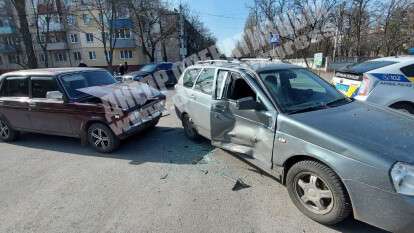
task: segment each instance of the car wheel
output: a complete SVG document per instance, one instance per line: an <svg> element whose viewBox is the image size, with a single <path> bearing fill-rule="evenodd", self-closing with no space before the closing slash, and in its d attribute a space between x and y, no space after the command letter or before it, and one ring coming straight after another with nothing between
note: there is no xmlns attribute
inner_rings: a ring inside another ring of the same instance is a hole
<svg viewBox="0 0 414 233"><path fill-rule="evenodd" d="M194 140L196 141L200 139L200 136L194 126L190 117L186 114L184 114L182 118L182 123L186 137L187 137L192 140Z"/></svg>
<svg viewBox="0 0 414 233"><path fill-rule="evenodd" d="M286 182L289 195L293 202L300 211L310 218L323 224L332 225L339 223L348 217L351 212L351 206L347 192L340 179L330 168L316 161L307 160L299 162L292 166L288 172Z"/></svg>
<svg viewBox="0 0 414 233"><path fill-rule="evenodd" d="M89 127L88 132L88 139L89 143L93 148L99 152L104 153L109 153L115 150L119 147L120 141L118 137L114 134L110 128L103 124L99 123L94 123Z"/></svg>
<svg viewBox="0 0 414 233"><path fill-rule="evenodd" d="M12 129L10 125L6 120L2 119L0 119L0 139L3 141L7 142L11 142L17 139L19 132Z"/></svg>
<svg viewBox="0 0 414 233"><path fill-rule="evenodd" d="M389 106L394 109L395 109L404 113L413 114L414 114L414 106L412 104L406 103L396 103L396 104Z"/></svg>

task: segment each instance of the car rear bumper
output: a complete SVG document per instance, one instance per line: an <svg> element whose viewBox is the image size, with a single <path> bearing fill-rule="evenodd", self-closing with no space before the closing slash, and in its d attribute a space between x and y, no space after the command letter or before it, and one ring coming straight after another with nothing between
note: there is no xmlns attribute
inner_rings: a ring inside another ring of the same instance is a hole
<svg viewBox="0 0 414 233"><path fill-rule="evenodd" d="M414 197L410 196L406 196L391 192L387 192L371 186L356 181L348 180L344 182L350 194L354 212L354 217L357 219L388 231L395 232L402 232L404 233L413 232L414 228Z"/></svg>

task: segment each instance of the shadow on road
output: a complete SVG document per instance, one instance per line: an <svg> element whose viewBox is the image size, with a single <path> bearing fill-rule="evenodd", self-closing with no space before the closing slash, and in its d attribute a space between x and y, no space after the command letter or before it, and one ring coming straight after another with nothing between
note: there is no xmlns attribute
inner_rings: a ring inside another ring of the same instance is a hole
<svg viewBox="0 0 414 233"><path fill-rule="evenodd" d="M158 127L150 131L135 135L123 141L119 149L109 154L98 153L88 146L82 146L79 139L55 136L36 134L23 134L14 144L20 146L58 152L62 152L66 156L93 156L107 158L130 160L130 164L137 165L148 162L159 163L188 164L195 163L211 152L213 148L208 140L203 140L198 143L189 140L185 136L182 128Z"/></svg>
<svg viewBox="0 0 414 233"><path fill-rule="evenodd" d="M198 162L205 156L213 152L213 148L208 140L203 140L198 143L189 140L185 136L182 128L164 127L157 127L153 130L133 136L122 142L121 147L116 151L110 154L102 154L95 151L90 146L81 146L80 139L36 134L22 134L19 140L12 144L25 147L58 152L62 152L62 156L94 156L98 157L128 160L131 165L138 165L149 162L156 163L187 164L193 164ZM385 231L350 218L343 223L330 227L334 230L345 233L355 233L359 232L370 233L385 233ZM277 181L275 178L252 166L249 171L261 174Z"/></svg>

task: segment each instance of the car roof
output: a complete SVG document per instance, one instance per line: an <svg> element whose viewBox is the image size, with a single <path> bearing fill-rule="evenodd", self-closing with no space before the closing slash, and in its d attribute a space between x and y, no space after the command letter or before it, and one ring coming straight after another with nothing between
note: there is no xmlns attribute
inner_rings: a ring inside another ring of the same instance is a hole
<svg viewBox="0 0 414 233"><path fill-rule="evenodd" d="M219 62L208 62L194 65L189 67L190 68L204 68L208 67L213 68L225 68L241 70L251 69L257 73L268 71L276 70L291 69L303 68L303 67L282 62L278 61L279 62L269 61L264 62L262 61L253 61L245 62L233 61L225 62L227 61L223 61Z"/></svg>
<svg viewBox="0 0 414 233"><path fill-rule="evenodd" d="M384 57L371 60L372 61L386 61L401 62L414 61L414 56L410 55L407 55L403 56L396 56Z"/></svg>
<svg viewBox="0 0 414 233"><path fill-rule="evenodd" d="M35 75L39 75L54 76L64 74L78 72L95 71L99 71L106 70L102 68L98 68L80 67L69 67L65 68L49 68L33 69L14 71L6 73L1 76L0 77L7 76L22 76Z"/></svg>

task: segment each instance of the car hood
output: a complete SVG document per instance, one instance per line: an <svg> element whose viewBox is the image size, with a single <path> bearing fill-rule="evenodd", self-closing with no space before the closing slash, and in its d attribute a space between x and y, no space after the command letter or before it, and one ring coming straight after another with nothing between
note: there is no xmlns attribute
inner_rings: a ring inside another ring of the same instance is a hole
<svg viewBox="0 0 414 233"><path fill-rule="evenodd" d="M128 83L116 83L111 85L101 86L97 86L79 89L78 90L96 98L100 99L105 103L109 103L113 106L117 106L121 108L125 111L133 111L141 107L150 102L158 100L165 100L166 96L156 89L144 83L134 82Z"/></svg>
<svg viewBox="0 0 414 233"><path fill-rule="evenodd" d="M392 163L398 161L406 162L414 164L414 118L392 110L357 101L341 106L309 112L284 116L287 124L281 124L281 130L304 140L360 161L368 162L373 159L384 159ZM362 153L368 156L367 158L360 155Z"/></svg>

